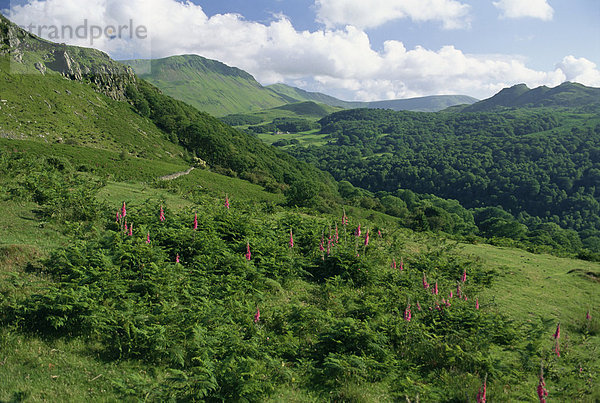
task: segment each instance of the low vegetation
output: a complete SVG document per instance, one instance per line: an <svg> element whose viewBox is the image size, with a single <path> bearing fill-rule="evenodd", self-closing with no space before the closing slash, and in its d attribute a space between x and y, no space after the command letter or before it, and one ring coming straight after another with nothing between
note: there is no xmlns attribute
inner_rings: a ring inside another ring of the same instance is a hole
<svg viewBox="0 0 600 403"><path fill-rule="evenodd" d="M54 157L27 158L22 154L4 151L0 160L4 204L35 203L34 219L57 231L56 247L38 253L37 240L30 239L31 246L2 245L0 300L2 375L1 399L77 399L86 396L93 399L266 400L379 400L416 399L447 401L473 399L485 378L488 398L503 400L534 400L541 362L551 399L597 398L598 361L593 358L599 346L597 284L579 273L600 272L598 265L579 261L569 274L562 265L550 271L557 276L557 283L571 298L564 308L526 312L527 290L512 289L506 298L510 285L536 272L526 267L515 273L518 257L490 247L471 246L467 255L458 244L399 228L392 219L349 207L333 215L294 210L242 193L246 182L227 177L229 193L197 187L197 182L186 176L154 187L110 184L73 170L68 161ZM559 321L563 332L559 339L552 338ZM491 253L500 253L501 259L488 260ZM544 257L553 266L558 258ZM549 308L556 298L548 293ZM534 284L545 279L532 277Z"/></svg>

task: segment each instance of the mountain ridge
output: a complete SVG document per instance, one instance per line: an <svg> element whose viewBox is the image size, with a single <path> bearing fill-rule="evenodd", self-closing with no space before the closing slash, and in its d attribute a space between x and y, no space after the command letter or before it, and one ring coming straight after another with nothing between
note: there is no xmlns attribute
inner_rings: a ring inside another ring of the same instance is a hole
<svg viewBox="0 0 600 403"><path fill-rule="evenodd" d="M466 107L462 108L461 112L475 112L492 111L504 108L514 108L518 107L529 108L538 108L542 107L559 108L583 108L588 109L600 107L600 88L590 87L577 83L567 81L555 87L540 86L533 89L522 83L503 89L493 96Z"/></svg>
<svg viewBox="0 0 600 403"><path fill-rule="evenodd" d="M436 112L451 106L466 104L472 104L478 101L476 98L464 95L434 95L401 99L397 99L376 101L344 101L328 95L317 92L311 92L283 84L279 83L267 86L267 87L280 94L294 97L298 101L314 101L337 107L341 107L345 109L356 109L360 108L377 109L390 109L398 111L404 110L420 112Z"/></svg>
<svg viewBox="0 0 600 403"><path fill-rule="evenodd" d="M362 108L404 110L431 112L439 111L451 106L475 103L477 99L464 95L437 95L405 99L375 101L371 102L344 101L326 94L307 91L281 83L263 86L250 74L236 67L229 66L219 61L210 59L197 55L188 54L148 60L137 59L119 61L135 69L140 77L152 83L167 94L194 106L200 110L217 116L253 112L264 109L269 109L287 104L308 101L312 101L346 109Z"/></svg>

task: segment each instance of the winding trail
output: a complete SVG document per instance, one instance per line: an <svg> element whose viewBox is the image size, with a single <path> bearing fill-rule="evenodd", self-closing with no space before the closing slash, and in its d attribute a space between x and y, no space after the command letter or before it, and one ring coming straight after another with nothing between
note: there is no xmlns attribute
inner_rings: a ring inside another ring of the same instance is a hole
<svg viewBox="0 0 600 403"><path fill-rule="evenodd" d="M188 170L181 172L179 172L163 176L158 178L160 180L167 181L176 179L180 177L181 176L188 175L191 171L195 169L195 167L191 166Z"/></svg>

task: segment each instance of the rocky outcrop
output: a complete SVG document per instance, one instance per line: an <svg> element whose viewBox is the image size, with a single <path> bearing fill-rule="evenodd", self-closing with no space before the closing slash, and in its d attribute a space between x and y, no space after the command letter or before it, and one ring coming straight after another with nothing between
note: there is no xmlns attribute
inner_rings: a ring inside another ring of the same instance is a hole
<svg viewBox="0 0 600 403"><path fill-rule="evenodd" d="M46 68L44 64L40 62L36 62L34 66L42 75L45 75L47 69Z"/></svg>
<svg viewBox="0 0 600 403"><path fill-rule="evenodd" d="M11 63L20 63L20 71L46 74L57 73L71 80L93 83L95 89L114 99L120 100L125 99L125 89L130 84L135 84L136 78L132 68L113 61L108 55L98 50L58 44L44 40L22 29L4 17L0 15L0 56L9 56ZM25 60L36 60L29 62ZM27 53L28 57L24 58Z"/></svg>

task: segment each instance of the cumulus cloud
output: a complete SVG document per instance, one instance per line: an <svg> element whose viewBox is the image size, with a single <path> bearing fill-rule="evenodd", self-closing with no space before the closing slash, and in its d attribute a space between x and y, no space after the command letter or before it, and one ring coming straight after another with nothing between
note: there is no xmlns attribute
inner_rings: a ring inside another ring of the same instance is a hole
<svg viewBox="0 0 600 403"><path fill-rule="evenodd" d="M298 31L287 17L280 15L267 24L245 20L242 15L232 14L206 15L201 7L190 2L183 3L173 0L58 0L30 1L25 7L13 9L12 19L20 24L81 24L86 17L91 25L128 24L131 18L133 25L147 26L149 37L145 39L117 38L100 38L93 45L117 58L146 57L163 57L179 54L197 54L241 68L251 73L263 84L279 82L306 83L303 89L320 91L348 100L374 100L400 98L439 94L465 94L481 98L487 97L507 86L522 82L532 87L543 85L555 86L566 80L577 81L589 85L600 86L599 71L589 60L567 56L550 71L541 71L528 68L524 59L503 55L477 55L467 54L452 46L430 49L418 46L408 49L401 41L386 41L382 49L375 50L364 30L350 25L313 31ZM89 47L85 39L55 40Z"/></svg>
<svg viewBox="0 0 600 403"><path fill-rule="evenodd" d="M442 22L444 28L449 29L464 28L469 26L469 12L470 6L455 0L368 0L315 0L318 19L329 27L351 25L361 28L371 28L379 26L391 21L406 18L419 22L430 21L437 21Z"/></svg>
<svg viewBox="0 0 600 403"><path fill-rule="evenodd" d="M600 87L600 71L596 68L596 64L584 58L577 58L571 55L564 58L556 67L561 71L562 71L567 81L574 81L589 86Z"/></svg>
<svg viewBox="0 0 600 403"><path fill-rule="evenodd" d="M536 18L546 21L552 20L554 9L548 4L547 0L500 0L492 3L493 5L501 11L501 18L521 18L525 17Z"/></svg>

